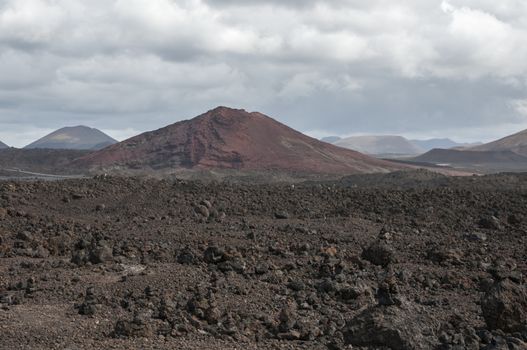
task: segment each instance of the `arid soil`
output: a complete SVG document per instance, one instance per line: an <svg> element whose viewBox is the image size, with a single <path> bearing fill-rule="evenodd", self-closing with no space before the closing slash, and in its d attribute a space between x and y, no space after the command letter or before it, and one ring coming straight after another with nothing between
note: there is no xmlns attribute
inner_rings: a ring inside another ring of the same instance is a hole
<svg viewBox="0 0 527 350"><path fill-rule="evenodd" d="M0 150L0 176L13 176L12 172L5 173L5 169L20 169L26 171L66 175L67 174L80 174L84 173L84 169L70 167L69 164L74 160L90 153L89 151L75 150L38 149L17 149L11 148Z"/></svg>
<svg viewBox="0 0 527 350"><path fill-rule="evenodd" d="M107 177L51 182L0 182L0 349L465 349L527 349L527 298L526 293L527 253L527 175L498 175L483 177L449 178L423 172L380 176L356 176L332 183L272 184L211 183Z"/></svg>

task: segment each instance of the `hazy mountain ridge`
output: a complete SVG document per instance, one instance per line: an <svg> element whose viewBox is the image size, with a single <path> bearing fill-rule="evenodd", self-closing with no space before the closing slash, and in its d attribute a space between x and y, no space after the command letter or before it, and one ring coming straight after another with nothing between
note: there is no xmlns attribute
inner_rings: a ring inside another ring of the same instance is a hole
<svg viewBox="0 0 527 350"><path fill-rule="evenodd" d="M344 138L336 136L321 137L321 141L332 143L339 146L359 151L367 154L376 155L398 154L401 155L415 155L425 153L433 149L451 149L449 148L463 149L481 145L481 143L462 143L454 141L449 138L437 138L418 140L420 139L408 139L399 135L363 135Z"/></svg>
<svg viewBox="0 0 527 350"><path fill-rule="evenodd" d="M527 156L527 129L519 132L491 142L471 148L470 150L475 151L502 151L506 150L511 151L524 156Z"/></svg>
<svg viewBox="0 0 527 350"><path fill-rule="evenodd" d="M24 147L26 149L33 149L37 148L42 149L61 149L84 150L98 150L118 142L114 139L97 129L84 126L76 126L74 127L66 127L59 129Z"/></svg>
<svg viewBox="0 0 527 350"><path fill-rule="evenodd" d="M422 150L414 145L403 137L394 135L381 135L377 136L374 135L370 136L354 136L342 139L334 143L337 146L355 150L362 153L373 155L391 154L406 155L413 155L422 153Z"/></svg>
<svg viewBox="0 0 527 350"><path fill-rule="evenodd" d="M434 149L426 153L411 159L414 162L423 162L437 164L444 164L458 168L469 169L486 172L517 171L527 171L527 129L520 132L486 144L462 149Z"/></svg>
<svg viewBox="0 0 527 350"><path fill-rule="evenodd" d="M433 149L443 149L464 148L471 147L482 144L480 143L460 143L453 140L449 138L431 138L433 139L417 140L409 140L410 142L419 147L425 152L429 151Z"/></svg>
<svg viewBox="0 0 527 350"><path fill-rule="evenodd" d="M434 149L424 154L416 157L412 159L419 162L442 163L448 164L453 163L504 163L519 162L527 164L527 158L514 152L508 150L498 151L478 151L443 149Z"/></svg>
<svg viewBox="0 0 527 350"><path fill-rule="evenodd" d="M27 171L31 171L40 173L61 174L79 174L84 171L70 166L71 162L76 159L89 153L91 151L80 150L46 149L25 149L9 148L0 150L0 170L11 169L19 169Z"/></svg>
<svg viewBox="0 0 527 350"><path fill-rule="evenodd" d="M333 144L338 141L342 139L341 137L337 136L328 136L320 139L321 141Z"/></svg>

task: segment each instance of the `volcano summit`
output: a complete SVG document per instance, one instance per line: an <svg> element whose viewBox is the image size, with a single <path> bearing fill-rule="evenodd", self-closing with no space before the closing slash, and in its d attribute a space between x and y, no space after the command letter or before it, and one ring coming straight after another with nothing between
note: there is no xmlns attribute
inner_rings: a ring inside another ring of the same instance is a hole
<svg viewBox="0 0 527 350"><path fill-rule="evenodd" d="M101 131L97 129L84 126L76 126L74 127L65 127L55 131L32 143L26 146L25 149L59 149L82 150L99 150L107 146L117 143L117 141Z"/></svg>
<svg viewBox="0 0 527 350"><path fill-rule="evenodd" d="M325 173L329 174L385 172L400 169L401 166L372 158L357 152L341 148L316 140L290 128L261 113L223 107L218 107L192 119L179 122L152 132L147 132L82 158L78 161L79 165L92 169L109 170L117 168L162 170L179 168L198 169L274 170L307 173Z"/></svg>

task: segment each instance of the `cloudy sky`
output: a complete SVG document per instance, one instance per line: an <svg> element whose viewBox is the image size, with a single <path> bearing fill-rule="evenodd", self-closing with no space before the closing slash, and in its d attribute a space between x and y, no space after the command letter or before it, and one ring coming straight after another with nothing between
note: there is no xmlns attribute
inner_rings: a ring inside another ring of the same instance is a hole
<svg viewBox="0 0 527 350"><path fill-rule="evenodd" d="M273 0L0 0L0 140L15 146L22 146L59 127L82 124L99 128L120 139L200 114L218 105L223 105L260 111L313 136L367 134L400 134L412 137L448 136L461 141L488 140L527 128L527 0L324 0Z"/></svg>

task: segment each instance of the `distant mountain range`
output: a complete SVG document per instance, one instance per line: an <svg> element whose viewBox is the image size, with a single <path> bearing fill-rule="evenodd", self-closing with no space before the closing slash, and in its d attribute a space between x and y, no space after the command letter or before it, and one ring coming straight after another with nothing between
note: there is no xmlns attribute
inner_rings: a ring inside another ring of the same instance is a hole
<svg viewBox="0 0 527 350"><path fill-rule="evenodd" d="M511 151L520 155L527 156L527 129L517 133L492 142L488 143L475 147L471 148L472 151Z"/></svg>
<svg viewBox="0 0 527 350"><path fill-rule="evenodd" d="M195 118L178 122L155 131L144 133L119 143L99 130L83 126L62 128L28 145L24 149L71 150L70 153L33 153L25 155L23 150L15 150L0 142L0 148L6 163L14 167L24 158L23 167L29 167L33 163L44 169L46 159L54 160L55 164L64 164L76 171L91 171L158 172L169 173L177 169L214 170L274 171L303 174L345 174L382 172L419 167L448 167L470 172L527 171L527 130L511 135L490 143L474 145L454 142L450 139L409 140L403 137L390 135L341 137L335 136L326 137L319 141L303 134L261 113L223 107L218 107ZM395 160L389 161L378 158L389 158Z"/></svg>
<svg viewBox="0 0 527 350"><path fill-rule="evenodd" d="M355 150L362 153L373 155L391 155L395 154L400 155L413 155L421 153L421 149L413 144L403 137L399 136L384 135L382 136L355 136L341 139L333 143L337 146Z"/></svg>
<svg viewBox="0 0 527 350"><path fill-rule="evenodd" d="M519 162L523 163L527 162L527 157L525 157L509 150L491 151L477 151L467 150L445 149L434 149L424 154L413 158L414 161L441 164L487 164Z"/></svg>
<svg viewBox="0 0 527 350"><path fill-rule="evenodd" d="M91 152L92 151L80 150L46 149L25 149L10 148L0 150L0 171L7 169L20 169L32 172L52 174L79 174L83 172L78 169L71 166L72 161Z"/></svg>
<svg viewBox="0 0 527 350"><path fill-rule="evenodd" d="M9 148L7 145L0 141L0 149L4 149Z"/></svg>
<svg viewBox="0 0 527 350"><path fill-rule="evenodd" d="M401 136L387 135L372 135L368 136L354 136L346 138L342 138L338 136L330 136L322 138L322 141L331 143L341 147L355 150L367 154L379 156L395 155L408 156L421 154L433 149L438 148L450 149L451 148L462 148L480 145L480 143L473 144L463 143L459 143L447 138L439 138L423 140L409 140Z"/></svg>
<svg viewBox="0 0 527 350"><path fill-rule="evenodd" d="M410 142L420 148L422 152L426 152L433 149L438 149L438 148L442 149L463 148L471 147L482 144L480 143L459 143L452 140L448 138L432 138L434 139L420 140L410 140Z"/></svg>
<svg viewBox="0 0 527 350"><path fill-rule="evenodd" d="M447 165L452 167L485 172L514 171L527 171L527 130L523 131L492 142L472 147L468 147L463 149L434 149L419 156L409 159L413 162L428 163L439 165Z"/></svg>
<svg viewBox="0 0 527 350"><path fill-rule="evenodd" d="M327 136L329 137L324 137L320 139L321 141L329 143L333 143L332 144L342 139L341 137L337 136Z"/></svg>
<svg viewBox="0 0 527 350"><path fill-rule="evenodd" d="M117 143L117 141L99 130L84 126L76 126L74 127L67 127L57 130L26 146L25 149L60 149L83 150L99 150L110 145Z"/></svg>
<svg viewBox="0 0 527 350"><path fill-rule="evenodd" d="M301 173L315 173L338 174L384 172L405 168L406 166L373 158L351 150L347 150L312 138L292 129L261 113L223 107L219 107L190 120L181 121L158 130L142 134L88 155L76 161L76 165L83 168L105 170L117 169L170 171L176 169L220 169L253 170L274 170Z"/></svg>

